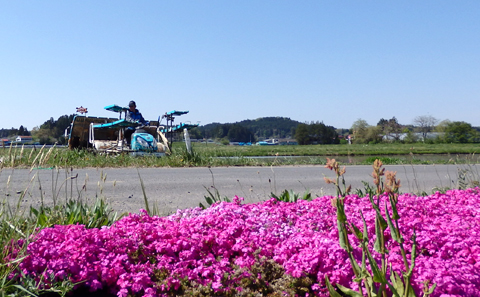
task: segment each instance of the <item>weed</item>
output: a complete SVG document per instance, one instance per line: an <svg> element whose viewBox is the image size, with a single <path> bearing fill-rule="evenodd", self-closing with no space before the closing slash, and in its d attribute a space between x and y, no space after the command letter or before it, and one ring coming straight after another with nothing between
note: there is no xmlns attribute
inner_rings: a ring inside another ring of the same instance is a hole
<svg viewBox="0 0 480 297"><path fill-rule="evenodd" d="M355 189L355 194L360 197L364 197L368 195L373 195L375 192L375 190L371 184L366 181L360 181L362 182L364 186L364 190L360 189Z"/></svg>
<svg viewBox="0 0 480 297"><path fill-rule="evenodd" d="M139 178L144 199L145 209L150 216L160 215L160 212L157 204L154 205L153 209L150 209L150 208L143 181L137 167L137 171Z"/></svg>
<svg viewBox="0 0 480 297"><path fill-rule="evenodd" d="M309 190L305 191L303 194L296 193L292 190L285 190L278 196L273 193L271 193L271 197L276 199L278 201L293 203L297 202L299 200L303 200L310 201L312 200L312 196Z"/></svg>
<svg viewBox="0 0 480 297"><path fill-rule="evenodd" d="M339 244L347 253L359 286L358 292L337 284L337 289L332 286L326 274L325 281L331 297L337 297L342 296L338 291L350 296L373 296L386 296L388 295L401 297L415 296L411 283L411 279L415 265L416 251L416 236L414 231L411 239L413 243L409 258L403 245L404 239L400 231L399 224L400 217L397 210L398 196L400 181L396 179L396 172L385 171L380 160L375 160L372 175L374 179L375 193L374 188L364 183L366 187L366 193L371 204L376 213L375 220L375 237L374 250L381 255L381 262L380 267L373 257L369 247L369 238L367 224L360 210L360 215L363 221L363 232L356 226L348 221L345 211L345 200L349 188L342 190L339 184L340 178L345 185L344 178L345 168L340 169L336 161L327 159L326 167L336 172L336 180L325 178L325 182L334 184L337 188L337 197L333 199L332 204L337 208L337 227L339 234ZM403 278L399 276L395 271L391 271L389 279L387 273L387 265L385 254L387 253L385 231L388 226L390 230L390 235L399 245L404 264ZM354 257L354 250L348 237L347 233L353 233L360 243L362 252L362 260L360 265ZM380 198L386 192L392 214L391 216L385 202L385 219L381 213ZM426 285L423 296L427 296L433 293L436 285L430 286ZM367 269L367 261L370 268L371 273ZM382 177L385 176L385 183Z"/></svg>
<svg viewBox="0 0 480 297"><path fill-rule="evenodd" d="M208 194L208 196L204 196L204 198L209 207L210 206L216 203L223 202L221 201L227 202L231 202L229 198L225 196L223 197L220 196L218 189L213 186L210 187L213 189L213 194L212 191L210 189L204 186L204 187ZM206 209L205 205L204 205L201 203L199 203L199 207Z"/></svg>
<svg viewBox="0 0 480 297"><path fill-rule="evenodd" d="M377 159L382 161L383 164L391 165L402 164L402 162L400 159L391 157L386 157L370 156L372 157L368 157L365 161L365 163L369 163L369 164L373 163Z"/></svg>
<svg viewBox="0 0 480 297"><path fill-rule="evenodd" d="M221 201L230 202L230 198L229 200L228 197L224 196L225 197L221 197L219 192L217 188L215 186L213 173L210 167L208 167L209 170L212 177L212 183L211 190L208 188L204 186L204 187L208 194L208 196L204 196L206 203L210 206L216 203L223 202ZM201 203L199 203L199 207L206 209L205 205Z"/></svg>
<svg viewBox="0 0 480 297"><path fill-rule="evenodd" d="M112 210L105 202L105 200L98 198L92 207L79 201L70 200L64 205L57 205L53 207L48 207L42 206L38 209L30 207L30 217L35 225L42 228L49 227L56 225L60 225L81 224L86 226L86 228L97 228L110 225L126 214L119 215Z"/></svg>
<svg viewBox="0 0 480 297"><path fill-rule="evenodd" d="M197 166L203 163L203 160L202 155L201 155L194 150L192 149L191 148L190 152L185 148L180 152L181 162L183 162L185 166L193 166L197 165Z"/></svg>

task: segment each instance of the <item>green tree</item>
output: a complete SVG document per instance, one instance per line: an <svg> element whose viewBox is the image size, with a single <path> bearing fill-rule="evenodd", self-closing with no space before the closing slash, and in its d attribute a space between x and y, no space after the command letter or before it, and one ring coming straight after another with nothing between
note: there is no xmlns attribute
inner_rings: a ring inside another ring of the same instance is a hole
<svg viewBox="0 0 480 297"><path fill-rule="evenodd" d="M40 129L47 129L51 130L54 129L55 125L55 121L53 117L51 117L51 118L43 123L40 127Z"/></svg>
<svg viewBox="0 0 480 297"><path fill-rule="evenodd" d="M34 141L38 141L41 144L50 144L55 142L55 141L52 135L52 131L44 128L34 127L36 128L33 128L31 133L34 140Z"/></svg>
<svg viewBox="0 0 480 297"><path fill-rule="evenodd" d="M265 117L252 120L246 120L235 123L251 131L256 138L260 137L267 138L284 138L294 137L296 128L300 123L291 119L282 117ZM233 124L229 123L225 124L216 123L212 123L197 128L201 131L201 134L209 137L220 139L228 135L228 130ZM252 141L254 141L254 137L252 137ZM221 128L219 127L225 127L226 129Z"/></svg>
<svg viewBox="0 0 480 297"><path fill-rule="evenodd" d="M368 126L366 130L366 135L364 140L365 142L363 143L378 143L382 141L382 136L380 127L376 126Z"/></svg>
<svg viewBox="0 0 480 297"><path fill-rule="evenodd" d="M198 127L194 128L193 128L189 130L190 137L193 139L200 139L204 138L201 131Z"/></svg>
<svg viewBox="0 0 480 297"><path fill-rule="evenodd" d="M357 119L352 125L350 131L352 132L353 136L352 142L357 144L368 143L376 143L382 141L382 127L377 125L378 126L370 126L366 121L362 119Z"/></svg>
<svg viewBox="0 0 480 297"><path fill-rule="evenodd" d="M296 141L301 145L305 145L310 143L310 138L307 124L299 124L296 129L295 136Z"/></svg>
<svg viewBox="0 0 480 297"><path fill-rule="evenodd" d="M339 140L338 135L334 127L325 125L323 122L313 122L310 124L301 124L297 126L295 137L299 144L338 144Z"/></svg>
<svg viewBox="0 0 480 297"><path fill-rule="evenodd" d="M9 136L14 136L18 135L18 129L16 129L12 127L9 131L8 137Z"/></svg>
<svg viewBox="0 0 480 297"><path fill-rule="evenodd" d="M74 115L64 115L55 120L54 121L53 117L43 123L39 128L35 128L32 131L32 135L34 139L42 144L51 144L57 142L63 144L66 142L64 136L64 132L66 128L70 125L73 119Z"/></svg>
<svg viewBox="0 0 480 297"><path fill-rule="evenodd" d="M473 128L472 128L471 124L461 121L456 121L448 124L445 130L445 138L446 142L459 143L464 143L473 142L477 141L478 137L478 132Z"/></svg>
<svg viewBox="0 0 480 297"><path fill-rule="evenodd" d="M365 120L361 119L357 119L352 125L352 126L350 129L355 139L356 138L363 138L363 137L366 133L366 131L369 126L369 125Z"/></svg>
<svg viewBox="0 0 480 297"><path fill-rule="evenodd" d="M410 130L406 129L407 130L403 133L406 133L406 136L404 140L405 143L414 143L418 141L418 137Z"/></svg>
<svg viewBox="0 0 480 297"><path fill-rule="evenodd" d="M367 143L368 141L367 142L368 127L370 126L365 120L361 119L357 119L352 125L350 129L353 135L353 140L352 138L353 143Z"/></svg>
<svg viewBox="0 0 480 297"><path fill-rule="evenodd" d="M446 130L448 126L451 122L450 120L446 119L437 124L437 126L435 126L434 131L437 132L444 133Z"/></svg>
<svg viewBox="0 0 480 297"><path fill-rule="evenodd" d="M339 144L338 135L335 128L334 127L325 125L323 122L317 122L309 125L309 132L311 136L312 142L312 143L317 144Z"/></svg>
<svg viewBox="0 0 480 297"><path fill-rule="evenodd" d="M249 142L255 139L254 135L253 134L249 129L238 124L234 124L230 126L229 127L227 135L229 141L234 142Z"/></svg>
<svg viewBox="0 0 480 297"><path fill-rule="evenodd" d="M11 129L0 129L0 137L3 138L18 136L29 136L30 134L26 127L25 129L22 124L19 129L16 129L12 127Z"/></svg>
<svg viewBox="0 0 480 297"><path fill-rule="evenodd" d="M382 118L377 124L378 129L379 127L379 133L382 134L390 139L399 140L402 132L402 125L399 124L397 119L394 117L390 118L392 119L386 120Z"/></svg>

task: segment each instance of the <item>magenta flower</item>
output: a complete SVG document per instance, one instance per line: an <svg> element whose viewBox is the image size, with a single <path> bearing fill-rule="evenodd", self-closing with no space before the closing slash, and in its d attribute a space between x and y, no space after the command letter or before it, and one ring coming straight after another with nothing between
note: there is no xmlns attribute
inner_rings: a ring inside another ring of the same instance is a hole
<svg viewBox="0 0 480 297"><path fill-rule="evenodd" d="M346 253L339 245L335 210L330 203L331 197L319 197L312 201L299 201L295 203L278 202L274 199L256 204L241 204L243 198L235 197L232 203L222 202L204 210L197 208L182 210L168 217L149 217L145 211L127 216L110 227L98 229L88 229L80 225L56 226L42 230L28 246L28 256L21 264L22 271L38 280L53 273L58 280L69 278L73 282L83 282L93 291L104 288L112 289L119 297L130 295L163 296L181 289L184 283L208 286L216 292L234 288L241 289L241 278L251 276L247 269L263 258L272 259L283 267L286 273L294 277L310 276L315 282L311 287L311 292L317 296L328 296L324 281L326 274L331 281L352 288L357 287ZM399 196L400 227L405 240L405 248L409 254L413 245L410 239L414 228L417 235L418 253L412 285L419 293L425 280L438 284L433 296L479 296L480 274L480 190L476 188L463 191L455 190L423 197L405 194ZM370 239L373 247L375 214L367 198L363 198L353 195L346 198L346 212L350 221L359 226L363 226L358 210L362 210L368 224ZM396 272L401 273L404 269L398 244L391 239L387 228L388 261ZM357 259L361 262L361 254L357 239L350 235ZM246 269L244 273L233 277L234 273L240 267ZM261 275L252 274L256 279L261 280Z"/></svg>

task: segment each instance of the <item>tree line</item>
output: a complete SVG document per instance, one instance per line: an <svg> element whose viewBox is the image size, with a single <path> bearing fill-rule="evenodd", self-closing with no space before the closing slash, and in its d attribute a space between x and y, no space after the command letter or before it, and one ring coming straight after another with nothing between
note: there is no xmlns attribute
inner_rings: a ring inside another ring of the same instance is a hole
<svg viewBox="0 0 480 297"><path fill-rule="evenodd" d="M193 138L202 139L212 139L223 140L226 142L253 142L273 138L294 138L295 131L300 122L284 117L265 117L252 120L245 120L240 122L223 124L217 123L212 123L193 129L190 134Z"/></svg>
<svg viewBox="0 0 480 297"><path fill-rule="evenodd" d="M6 138L12 140L17 136L32 136L32 142L37 142L41 144L52 144L54 143L65 144L66 140L64 136L64 132L66 128L70 125L73 119L74 115L65 115L61 116L56 120L52 117L39 126L34 128L30 131L29 131L21 125L18 130L14 128L8 129L0 129L0 138Z"/></svg>
<svg viewBox="0 0 480 297"><path fill-rule="evenodd" d="M75 115L73 114L71 115L62 115L56 120L52 117L41 125L32 129L32 137L36 140L41 144L51 144L53 143L66 144L66 140L64 134L66 129L72 122Z"/></svg>
<svg viewBox="0 0 480 297"><path fill-rule="evenodd" d="M375 126L368 124L364 119L359 119L354 122L349 132L352 143L368 143L372 144L384 141L393 142L413 143L417 142L434 143L467 143L480 142L480 129L472 126L471 124L461 121L454 121L446 120L440 121L432 116L418 116L413 121L413 125L403 125L399 123L395 117L387 120L382 118Z"/></svg>
<svg viewBox="0 0 480 297"><path fill-rule="evenodd" d="M28 130L28 129L23 127L23 125L22 125L17 129L13 128L13 127L10 129L0 129L0 138L6 138L18 136L30 136L31 134Z"/></svg>
<svg viewBox="0 0 480 297"><path fill-rule="evenodd" d="M386 141L393 142L413 143L418 141L430 143L436 142L459 143L480 142L480 129L475 127L468 123L460 121L439 120L431 116L418 116L408 125L400 124L395 117L388 119L381 118L376 125L370 125L363 119L356 120L350 129L336 129L319 121L307 123L303 123L284 117L267 117L233 123L212 123L189 130L191 138L200 139L214 139L223 143L236 142L255 142L271 138L278 139L294 139L301 145L312 144L365 143L373 144ZM49 144L56 143L65 144L64 131L71 123L75 114L70 115L62 115L56 120L52 117L41 125L29 131L21 125L18 129L0 129L0 138L12 138L18 136L26 136L31 135L34 141L43 144Z"/></svg>

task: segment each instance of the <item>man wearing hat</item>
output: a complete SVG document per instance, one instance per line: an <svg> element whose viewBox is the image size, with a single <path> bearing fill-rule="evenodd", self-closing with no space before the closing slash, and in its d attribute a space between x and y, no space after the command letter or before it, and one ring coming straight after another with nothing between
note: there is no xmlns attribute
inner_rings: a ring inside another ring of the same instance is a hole
<svg viewBox="0 0 480 297"><path fill-rule="evenodd" d="M130 122L134 122L139 123L143 125L147 125L147 123L137 108L136 110L136 105L135 101L130 101L129 104L129 109L127 112L126 116L126 120ZM135 132L135 128L133 127L128 127L125 131L125 137L127 141L129 145L131 141L131 135Z"/></svg>

